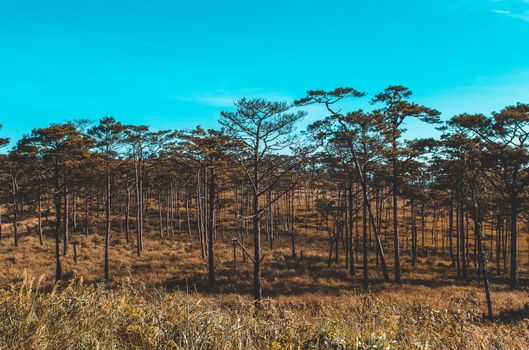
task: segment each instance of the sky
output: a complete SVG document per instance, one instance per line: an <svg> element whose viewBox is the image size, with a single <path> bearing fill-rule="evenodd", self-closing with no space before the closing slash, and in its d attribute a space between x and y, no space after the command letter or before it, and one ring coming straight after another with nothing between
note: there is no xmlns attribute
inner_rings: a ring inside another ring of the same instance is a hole
<svg viewBox="0 0 529 350"><path fill-rule="evenodd" d="M369 99L389 85L405 85L414 91L413 101L441 110L444 119L461 112L488 113L519 102L529 103L529 0L274 0L258 1L228 0L74 1L0 0L0 123L4 125L0 137L19 138L33 128L74 119L97 119L110 115L125 123L147 124L156 129L182 129L196 126L215 127L220 111L233 108L233 101L245 96L288 101L302 97L309 90L349 86L368 93L364 99L350 103L347 108L369 108ZM432 128L419 123L409 123L407 137L431 136ZM325 116L320 108L310 107L303 126Z"/></svg>

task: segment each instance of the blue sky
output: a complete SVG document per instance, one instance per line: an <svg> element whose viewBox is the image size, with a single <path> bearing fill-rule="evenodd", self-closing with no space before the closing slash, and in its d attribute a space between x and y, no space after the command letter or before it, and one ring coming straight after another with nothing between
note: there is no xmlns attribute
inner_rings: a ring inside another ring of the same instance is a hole
<svg viewBox="0 0 529 350"><path fill-rule="evenodd" d="M219 112L230 107L233 101L244 96L284 100L299 98L309 89L331 89L338 86L351 86L368 93L368 97L350 107L366 107L370 96L393 84L406 85L414 91L416 101L438 109L447 117L460 112L489 112L517 102L529 102L529 0L400 0L358 1L354 0L174 1L52 1L0 0L0 123L5 124L0 134L16 139L33 128L77 118L97 119L109 114L125 122L152 125L155 129L190 128L198 124L208 127L215 126ZM410 124L409 137L428 136L432 132L418 124ZM320 108L310 108L307 123L322 116Z"/></svg>

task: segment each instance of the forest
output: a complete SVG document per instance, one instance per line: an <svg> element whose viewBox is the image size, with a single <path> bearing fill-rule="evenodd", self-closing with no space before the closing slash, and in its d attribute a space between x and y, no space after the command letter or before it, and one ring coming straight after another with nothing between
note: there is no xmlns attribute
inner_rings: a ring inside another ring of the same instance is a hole
<svg viewBox="0 0 529 350"><path fill-rule="evenodd" d="M111 116L96 120L74 120L30 130L19 140L0 139L0 310L0 348L345 349L528 349L529 337L529 104L517 103L488 114L443 115L434 107L415 103L411 89L396 85L374 94L343 86L330 91L310 90L293 103L259 98L242 98L220 114L213 129L158 130L146 125L128 125ZM410 138L405 128L411 123L420 123L422 130L436 130L437 138ZM321 111L307 123L307 109Z"/></svg>

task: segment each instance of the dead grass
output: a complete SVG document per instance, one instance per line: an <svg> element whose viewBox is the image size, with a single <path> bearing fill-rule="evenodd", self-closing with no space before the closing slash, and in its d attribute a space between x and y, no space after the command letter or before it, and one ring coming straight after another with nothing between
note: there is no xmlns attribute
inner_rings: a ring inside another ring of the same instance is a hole
<svg viewBox="0 0 529 350"><path fill-rule="evenodd" d="M74 279L66 286L45 293L30 279L26 279L16 287L0 291L0 347L12 349L127 349L131 348L158 349L526 349L529 344L526 319L505 324L501 322L486 322L476 310L480 302L474 293L458 292L447 298L426 297L422 300L406 297L402 292L376 293L345 292L340 298L314 295L306 296L302 299L291 296L265 300L256 306L249 298L236 295L208 296L194 293L168 292L126 278L110 288L106 285L83 286L82 280Z"/></svg>
<svg viewBox="0 0 529 350"><path fill-rule="evenodd" d="M41 247L31 222L23 223L29 231L22 234L19 247L14 247L8 226L4 224L4 238L0 243L0 283L5 289L0 292L0 348L164 348L187 349L359 349L370 348L495 349L529 349L529 289L526 239L520 239L521 290L509 291L506 276L492 272L492 294L496 319L491 323L485 321L483 293L472 264L468 281L457 280L447 256L422 255L416 267L412 267L405 247L402 253L403 281L401 285L382 283L381 272L376 269L374 255L370 256L370 292L361 291L361 270L353 276L346 271L341 255L339 264L327 265L328 243L323 233L318 234L313 221L308 220L301 225L297 240L298 258L290 258L289 236L277 236L274 251L264 242L263 288L266 299L263 308L255 308L250 299L252 271L249 260L243 263L241 252L237 252L237 273L233 273L232 247L229 241L236 232L224 230L225 243L218 239L217 254L218 290L216 294L207 293L207 261L202 259L195 239L181 232L171 237L159 238L155 227L148 227L143 255L137 258L133 243L126 244L123 233L113 232L110 255L112 280L103 284L103 240L96 229L87 236L73 232L70 240L78 242L78 262L73 262L73 248L63 260L65 279L60 288L51 293L54 275L53 239L48 233ZM43 276L38 293L30 293L26 276Z"/></svg>

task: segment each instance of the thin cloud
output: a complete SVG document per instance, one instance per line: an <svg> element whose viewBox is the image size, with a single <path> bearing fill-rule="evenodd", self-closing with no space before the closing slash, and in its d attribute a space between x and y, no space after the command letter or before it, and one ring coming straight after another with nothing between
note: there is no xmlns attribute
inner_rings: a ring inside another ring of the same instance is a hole
<svg viewBox="0 0 529 350"><path fill-rule="evenodd" d="M529 12L520 13L516 13L511 11L506 10L502 10L496 9L497 10L492 10L493 13L501 15L508 16L508 17L520 20L527 22L529 22Z"/></svg>

